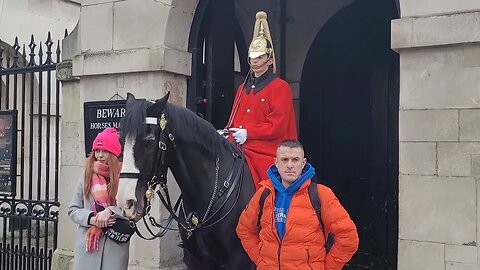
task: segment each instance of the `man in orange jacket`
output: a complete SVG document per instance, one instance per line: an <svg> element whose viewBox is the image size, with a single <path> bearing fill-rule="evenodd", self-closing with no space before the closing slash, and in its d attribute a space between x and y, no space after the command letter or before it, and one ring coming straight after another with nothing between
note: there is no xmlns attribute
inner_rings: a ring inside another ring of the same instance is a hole
<svg viewBox="0 0 480 270"><path fill-rule="evenodd" d="M358 248L359 241L356 227L346 211L332 191L328 187L318 184L317 189L321 205L321 217L326 228L322 228L309 198L308 187L315 173L315 169L307 163L304 154L303 146L297 140L284 140L278 147L274 165L269 168L268 172L269 180L265 180L260 183L261 188L257 191L241 215L236 231L246 252L256 265L258 270L275 269L289 270L294 269L339 270L349 261ZM325 236L332 232L335 236L335 242L327 254L325 247ZM271 190L264 202L263 211L260 211L259 201L264 189ZM257 222L260 218L259 227Z"/></svg>

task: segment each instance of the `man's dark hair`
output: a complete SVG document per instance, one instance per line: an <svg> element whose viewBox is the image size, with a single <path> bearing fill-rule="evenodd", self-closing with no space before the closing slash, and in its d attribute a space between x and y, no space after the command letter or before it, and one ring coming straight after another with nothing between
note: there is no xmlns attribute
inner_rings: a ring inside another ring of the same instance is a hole
<svg viewBox="0 0 480 270"><path fill-rule="evenodd" d="M298 140L290 139L285 139L287 140L284 140L278 145L277 149L281 147L296 148L302 148L300 149L304 150L303 146Z"/></svg>

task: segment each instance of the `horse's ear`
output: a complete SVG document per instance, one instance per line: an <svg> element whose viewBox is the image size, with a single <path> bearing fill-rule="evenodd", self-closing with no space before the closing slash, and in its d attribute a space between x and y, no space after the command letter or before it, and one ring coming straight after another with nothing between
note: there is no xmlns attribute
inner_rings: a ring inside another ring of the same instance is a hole
<svg viewBox="0 0 480 270"><path fill-rule="evenodd" d="M128 92L127 93L127 101L130 100L131 100L134 99L132 100L136 99L134 95L132 93Z"/></svg>
<svg viewBox="0 0 480 270"><path fill-rule="evenodd" d="M163 98L156 100L154 104L153 104L147 108L147 116L158 117L160 117L161 114L164 110L169 97L170 92L168 92Z"/></svg>
<svg viewBox="0 0 480 270"><path fill-rule="evenodd" d="M168 91L166 95L160 99L156 100L155 103L166 103L168 101L170 93L170 91Z"/></svg>
<svg viewBox="0 0 480 270"><path fill-rule="evenodd" d="M134 95L132 94L133 93L127 92L127 97L126 101L127 105L135 101L136 99Z"/></svg>

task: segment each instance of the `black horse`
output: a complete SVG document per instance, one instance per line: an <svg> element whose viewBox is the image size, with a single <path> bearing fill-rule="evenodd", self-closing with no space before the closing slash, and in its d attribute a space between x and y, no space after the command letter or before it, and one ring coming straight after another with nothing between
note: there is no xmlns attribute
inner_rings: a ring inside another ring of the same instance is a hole
<svg viewBox="0 0 480 270"><path fill-rule="evenodd" d="M184 250L184 261L189 269L240 269L253 269L253 264L244 251L235 230L240 214L253 195L255 190L250 172L243 155L236 146L217 133L212 125L187 109L168 103L168 94L155 102L135 98L132 94L128 94L126 112L120 124L123 139L125 143L124 163L121 180L130 184L120 186L116 203L126 208L126 212L137 219L146 215L149 210L149 202L155 190L169 212L174 214L178 224ZM181 191L183 200L176 215L170 200L166 186L168 167L170 169ZM127 196L128 190L135 191L135 195Z"/></svg>

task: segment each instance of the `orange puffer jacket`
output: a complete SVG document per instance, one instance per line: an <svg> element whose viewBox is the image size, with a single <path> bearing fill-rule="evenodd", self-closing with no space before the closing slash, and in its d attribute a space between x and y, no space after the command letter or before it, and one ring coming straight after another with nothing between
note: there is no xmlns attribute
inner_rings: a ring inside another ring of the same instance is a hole
<svg viewBox="0 0 480 270"><path fill-rule="evenodd" d="M286 270L294 269L307 270L313 269L318 270L340 270L351 258L357 250L359 242L356 227L346 211L329 187L318 184L317 188L322 207L321 214L326 231L335 233L335 243L327 255L325 248L325 237L308 195L308 187L310 180L306 181L292 197L286 221L286 232L281 243L275 226L273 210L275 197L274 188L270 180L265 180L260 183L261 187L253 197L241 215L236 230L244 248L248 255L257 266L257 270L277 269ZM260 223L261 232L258 232L257 224L259 212L259 200L264 188L270 189L270 193L266 198Z"/></svg>

